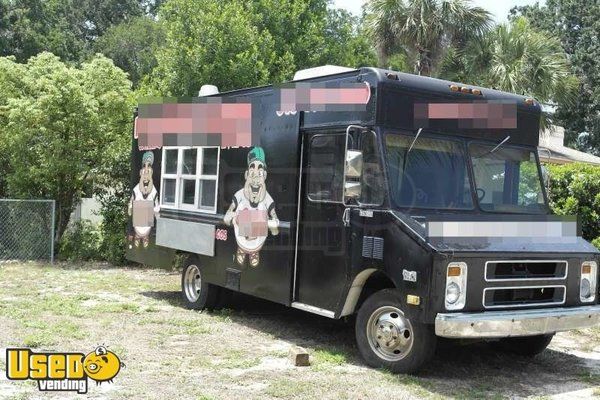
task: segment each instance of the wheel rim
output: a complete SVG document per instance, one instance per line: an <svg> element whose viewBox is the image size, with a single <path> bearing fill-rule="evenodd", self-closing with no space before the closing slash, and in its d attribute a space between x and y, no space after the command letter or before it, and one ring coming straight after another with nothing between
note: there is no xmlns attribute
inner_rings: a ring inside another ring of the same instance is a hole
<svg viewBox="0 0 600 400"><path fill-rule="evenodd" d="M371 349L381 358L388 361L397 361L403 359L410 353L413 343L413 330L410 321L406 318L401 310L392 306L385 306L379 308L372 313L368 321L366 329L367 337Z"/></svg>
<svg viewBox="0 0 600 400"><path fill-rule="evenodd" d="M184 280L184 290L187 297L189 301L193 302L197 301L200 296L201 288L201 277L199 268L195 265L190 265L186 270Z"/></svg>

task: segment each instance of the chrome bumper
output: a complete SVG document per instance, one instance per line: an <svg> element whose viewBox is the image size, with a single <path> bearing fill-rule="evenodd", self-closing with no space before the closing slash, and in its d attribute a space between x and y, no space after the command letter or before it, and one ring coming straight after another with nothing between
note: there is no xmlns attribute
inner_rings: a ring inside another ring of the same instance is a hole
<svg viewBox="0 0 600 400"><path fill-rule="evenodd" d="M600 305L591 305L593 306L566 307L529 310L495 311L490 311L475 313L443 313L437 314L435 322L435 332L437 336L449 338L496 338L516 336L529 336L590 327L600 323Z"/></svg>

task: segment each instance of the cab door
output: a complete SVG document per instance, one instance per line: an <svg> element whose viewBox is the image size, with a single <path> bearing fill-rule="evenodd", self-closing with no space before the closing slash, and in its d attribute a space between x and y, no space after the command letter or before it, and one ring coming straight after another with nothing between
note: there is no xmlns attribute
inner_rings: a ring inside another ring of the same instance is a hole
<svg viewBox="0 0 600 400"><path fill-rule="evenodd" d="M294 299L292 306L332 317L339 304L346 282L350 264L349 249L351 244L350 231L343 222L346 207L343 202L344 184L344 165L346 145L346 135L344 131L335 131L316 133L306 132L303 136L302 176L299 216L298 249L294 287Z"/></svg>

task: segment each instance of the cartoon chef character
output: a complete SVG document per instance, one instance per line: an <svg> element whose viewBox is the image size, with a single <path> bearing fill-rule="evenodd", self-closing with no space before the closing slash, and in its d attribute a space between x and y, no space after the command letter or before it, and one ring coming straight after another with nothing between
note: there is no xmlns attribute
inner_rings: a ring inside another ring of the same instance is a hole
<svg viewBox="0 0 600 400"><path fill-rule="evenodd" d="M137 248L141 241L144 247L147 247L149 243L149 235L154 224L154 219L155 215L159 210L158 193L153 184L153 170L154 154L148 150L142 157L142 167L140 170L140 178L138 183L133 189L132 195L129 203L128 214L133 217L133 225L135 233L134 242Z"/></svg>
<svg viewBox="0 0 600 400"><path fill-rule="evenodd" d="M272 235L278 235L279 221L275 209L275 203L267 191L266 187L267 169L264 150L260 147L255 147L247 154L247 169L245 173L245 186L234 194L232 202L224 217L225 224L229 225L233 224L236 240L238 247L235 257L238 264L243 265L248 254L250 267L256 267L260 262L259 252L263 245L270 229Z"/></svg>

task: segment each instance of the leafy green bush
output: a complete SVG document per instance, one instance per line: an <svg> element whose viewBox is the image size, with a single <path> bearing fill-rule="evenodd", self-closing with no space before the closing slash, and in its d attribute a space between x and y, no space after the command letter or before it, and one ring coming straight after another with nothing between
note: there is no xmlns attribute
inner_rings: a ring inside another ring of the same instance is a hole
<svg viewBox="0 0 600 400"><path fill-rule="evenodd" d="M97 260L101 259L100 249L101 241L101 236L96 226L87 220L82 220L75 223L65 231L59 245L59 258L63 260L74 261L84 261Z"/></svg>
<svg viewBox="0 0 600 400"><path fill-rule="evenodd" d="M126 263L125 255L128 218L127 213L127 203L129 199L127 195L119 197L115 193L104 196L100 199L101 206L100 210L103 220L100 229L102 237L100 248L102 259L116 265L121 265Z"/></svg>
<svg viewBox="0 0 600 400"><path fill-rule="evenodd" d="M597 238L592 241L592 244L598 249L600 249L600 237Z"/></svg>
<svg viewBox="0 0 600 400"><path fill-rule="evenodd" d="M562 165L547 165L550 175L550 186L549 195L551 208L556 215L577 215L581 218L583 237L590 242L595 239L595 246L600 246L600 167L580 163Z"/></svg>

